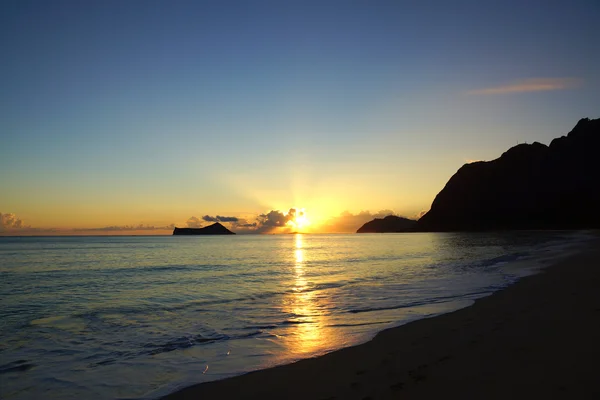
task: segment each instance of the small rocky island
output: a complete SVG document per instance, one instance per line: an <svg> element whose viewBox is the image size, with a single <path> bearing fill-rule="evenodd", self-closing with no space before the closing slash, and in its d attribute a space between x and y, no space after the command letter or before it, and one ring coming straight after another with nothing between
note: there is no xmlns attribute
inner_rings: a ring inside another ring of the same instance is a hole
<svg viewBox="0 0 600 400"><path fill-rule="evenodd" d="M209 226L200 228L174 228L173 235L235 235L235 233L231 231L221 224L217 222Z"/></svg>
<svg viewBox="0 0 600 400"><path fill-rule="evenodd" d="M357 233L381 233L404 232L409 232L413 231L417 223L417 221L393 215L389 215L381 219L378 218L366 223L357 230Z"/></svg>

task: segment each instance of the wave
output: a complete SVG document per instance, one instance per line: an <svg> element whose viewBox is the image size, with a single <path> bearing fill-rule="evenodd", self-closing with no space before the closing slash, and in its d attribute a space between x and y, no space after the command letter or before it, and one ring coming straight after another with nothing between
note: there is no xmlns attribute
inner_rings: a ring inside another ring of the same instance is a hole
<svg viewBox="0 0 600 400"><path fill-rule="evenodd" d="M227 328L224 330L255 330L274 329L276 328L280 325L274 324L267 324L265 325L254 325L246 326L239 328Z"/></svg>
<svg viewBox="0 0 600 400"><path fill-rule="evenodd" d="M499 264L503 264L516 261L525 257L529 255L529 252L519 252L500 256L482 260L482 261L475 263L475 266L483 267L487 267L494 266Z"/></svg>
<svg viewBox="0 0 600 400"><path fill-rule="evenodd" d="M291 295L301 293L308 293L325 290L338 288L346 286L353 282L327 282L325 283L319 283L299 289L293 288L282 291L267 291L260 293L253 293L242 297L224 298L220 298L201 300L194 300L179 304L158 306L152 302L145 302L141 304L133 305L125 305L114 307L104 307L89 311L74 314L73 317L88 319L95 319L104 314L121 314L125 315L145 313L149 310L156 312L173 312L183 310L192 310L196 312L210 311L210 307L230 304L235 303L244 303L253 302L257 300L263 300L279 296Z"/></svg>
<svg viewBox="0 0 600 400"><path fill-rule="evenodd" d="M431 298L426 298L422 300L406 303L388 306L351 309L346 310L347 313L353 313L351 314L370 312L379 311L394 310L398 309L419 307L419 306L444 303L458 300L471 299L487 295L505 286L506 285L500 286L490 286L482 291L469 292L469 293L453 296L443 296Z"/></svg>
<svg viewBox="0 0 600 400"><path fill-rule="evenodd" d="M163 343L148 343L143 345L143 349L148 349L147 354L151 355L189 348L199 344L204 344L227 339L227 336L221 336L212 338L210 337L204 337L201 335L197 335L193 336L186 336L173 339Z"/></svg>
<svg viewBox="0 0 600 400"><path fill-rule="evenodd" d="M189 348L199 345L204 345L224 340L228 340L229 336L223 335L212 337L205 337L201 335L191 335L189 336L183 336L170 339L163 342L154 342L146 343L134 350L119 350L97 353L85 359L89 361L96 360L90 363L89 367L105 366L126 360L134 359L145 356L151 356Z"/></svg>
<svg viewBox="0 0 600 400"><path fill-rule="evenodd" d="M326 325L328 327L348 327L363 326L378 325L391 323L395 321L389 320L387 321L366 322L362 323L345 323Z"/></svg>
<svg viewBox="0 0 600 400"><path fill-rule="evenodd" d="M293 320L289 319L282 321L282 325L292 325L307 324L311 324L315 322L311 321L295 320Z"/></svg>
<svg viewBox="0 0 600 400"><path fill-rule="evenodd" d="M0 366L0 374L19 372L25 372L37 366L35 364L27 360L17 360L1 365Z"/></svg>
<svg viewBox="0 0 600 400"><path fill-rule="evenodd" d="M209 345L216 342L247 339L263 335L266 337L275 337L276 335L260 330L253 330L250 332L229 336L224 334L220 334L213 337L206 337L202 335L198 335L182 336L169 339L162 342L150 342L144 344L136 350L118 351L120 350L98 353L85 359L89 361L96 360L89 364L90 367L109 365L126 360L136 359L145 356L154 356L159 354L188 349L196 346ZM0 374L2 370L0 366Z"/></svg>

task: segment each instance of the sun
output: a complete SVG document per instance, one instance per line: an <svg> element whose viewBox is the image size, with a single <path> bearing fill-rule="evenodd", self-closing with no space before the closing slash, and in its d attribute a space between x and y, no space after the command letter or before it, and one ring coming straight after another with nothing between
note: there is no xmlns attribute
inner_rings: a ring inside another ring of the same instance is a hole
<svg viewBox="0 0 600 400"><path fill-rule="evenodd" d="M309 224L310 226L310 222L307 217L306 213L304 209L298 209L295 214L293 219L292 219L287 223L292 226L296 229L301 229L306 228Z"/></svg>

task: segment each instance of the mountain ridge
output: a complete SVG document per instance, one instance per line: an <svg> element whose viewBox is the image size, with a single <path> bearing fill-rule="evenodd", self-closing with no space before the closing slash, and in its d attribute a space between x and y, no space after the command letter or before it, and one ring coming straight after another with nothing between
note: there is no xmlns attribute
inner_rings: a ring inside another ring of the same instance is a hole
<svg viewBox="0 0 600 400"><path fill-rule="evenodd" d="M493 161L481 161L463 165L449 180L435 198L429 211L417 222L416 231L464 231L522 229L573 229L600 228L600 171L598 156L600 149L600 119L583 118L566 136L553 139L548 146L537 142L514 146Z"/></svg>

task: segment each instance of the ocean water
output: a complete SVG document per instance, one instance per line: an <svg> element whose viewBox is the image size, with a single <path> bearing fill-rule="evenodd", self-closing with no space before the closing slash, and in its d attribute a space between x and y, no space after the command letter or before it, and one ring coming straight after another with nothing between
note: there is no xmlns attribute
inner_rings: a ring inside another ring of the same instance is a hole
<svg viewBox="0 0 600 400"><path fill-rule="evenodd" d="M414 320L456 310L511 283L588 239L584 232L511 232L478 234L438 233L434 234L298 235L261 235L205 237L56 237L0 238L0 397L4 399L116 399L152 399L189 385L314 356L369 340L379 331Z"/></svg>

